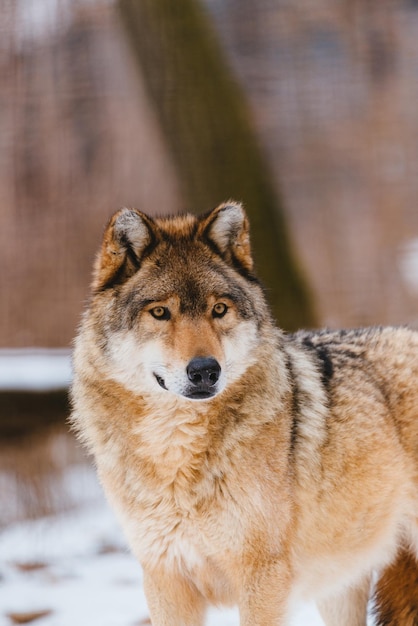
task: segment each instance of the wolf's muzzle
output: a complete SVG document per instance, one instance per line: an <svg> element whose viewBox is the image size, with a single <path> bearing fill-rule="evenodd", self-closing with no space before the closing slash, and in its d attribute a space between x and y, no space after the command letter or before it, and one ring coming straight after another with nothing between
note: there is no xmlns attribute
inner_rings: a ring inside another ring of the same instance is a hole
<svg viewBox="0 0 418 626"><path fill-rule="evenodd" d="M186 369L188 378L191 383L191 385L188 390L187 396L191 398L202 399L212 397L216 392L216 385L219 379L221 372L221 368L217 360L211 357L196 357L190 361Z"/></svg>

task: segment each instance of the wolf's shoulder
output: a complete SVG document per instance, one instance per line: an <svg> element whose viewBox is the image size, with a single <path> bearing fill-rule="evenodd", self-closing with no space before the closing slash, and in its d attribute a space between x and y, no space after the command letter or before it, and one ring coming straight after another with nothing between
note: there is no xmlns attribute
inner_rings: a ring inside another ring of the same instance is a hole
<svg viewBox="0 0 418 626"><path fill-rule="evenodd" d="M405 354L415 353L418 358L418 332L404 326L372 326L358 328L334 330L325 329L317 330L302 330L286 336L287 343L300 351L308 358L313 360L321 374L322 381L327 387L337 372L368 368L372 362L381 361L397 352Z"/></svg>
<svg viewBox="0 0 418 626"><path fill-rule="evenodd" d="M418 331L412 329L406 326L371 326L365 327L333 330L328 329L312 330L301 330L287 336L288 341L302 348L309 350L319 350L328 349L338 351L342 353L345 351L361 354L378 345L395 344L406 342L413 343L418 342Z"/></svg>

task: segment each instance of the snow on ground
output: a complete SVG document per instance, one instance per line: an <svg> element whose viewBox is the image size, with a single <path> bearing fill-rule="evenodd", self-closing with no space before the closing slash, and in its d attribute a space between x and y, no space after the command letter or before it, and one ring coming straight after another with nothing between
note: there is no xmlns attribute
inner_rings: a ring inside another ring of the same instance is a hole
<svg viewBox="0 0 418 626"><path fill-rule="evenodd" d="M0 626L9 626L24 615L45 615L29 622L41 626L137 626L149 624L148 612L142 585L142 572L135 559L130 555L117 522L105 501L101 498L95 500L95 506L84 505L76 511L47 518L10 525L0 533ZM238 612L234 609L224 610L212 609L208 617L207 626L239 626ZM322 626L322 622L314 607L301 607L301 613L292 621L292 626Z"/></svg>
<svg viewBox="0 0 418 626"><path fill-rule="evenodd" d="M32 390L42 391L68 388L72 375L70 350L61 349L37 349L0 349L0 389L7 390Z"/></svg>

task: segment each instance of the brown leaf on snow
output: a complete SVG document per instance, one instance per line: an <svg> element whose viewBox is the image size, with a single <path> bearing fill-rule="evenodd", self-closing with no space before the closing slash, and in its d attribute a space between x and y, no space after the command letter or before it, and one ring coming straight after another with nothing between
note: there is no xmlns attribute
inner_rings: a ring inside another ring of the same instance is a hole
<svg viewBox="0 0 418 626"><path fill-rule="evenodd" d="M112 554L117 553L124 553L125 551L124 549L119 546L115 544L104 542L103 542L98 549L97 554L102 555Z"/></svg>
<svg viewBox="0 0 418 626"><path fill-rule="evenodd" d="M14 562L10 564L16 569L22 572L29 572L36 571L44 569L48 567L48 563L34 561L32 562Z"/></svg>
<svg viewBox="0 0 418 626"><path fill-rule="evenodd" d="M39 611L18 612L8 613L7 616L10 620L12 624L27 624L32 622L43 617L49 616L52 612L51 610L41 610Z"/></svg>

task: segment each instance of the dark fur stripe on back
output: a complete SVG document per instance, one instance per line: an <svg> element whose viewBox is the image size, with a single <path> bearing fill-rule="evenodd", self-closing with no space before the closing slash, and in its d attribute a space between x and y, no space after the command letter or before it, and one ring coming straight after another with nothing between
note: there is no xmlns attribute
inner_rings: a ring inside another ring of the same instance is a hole
<svg viewBox="0 0 418 626"><path fill-rule="evenodd" d="M290 440L290 452L292 455L295 449L298 434L298 430L299 404L299 393L298 384L290 356L286 354L286 366L289 380L291 385L292 393L291 413L292 419L291 425Z"/></svg>
<svg viewBox="0 0 418 626"><path fill-rule="evenodd" d="M308 334L302 341L302 344L312 352L314 353L318 361L321 375L321 379L322 383L327 390L329 390L330 382L333 376L334 370L332 359L329 351L326 346L322 344L316 345L313 343L311 338Z"/></svg>

